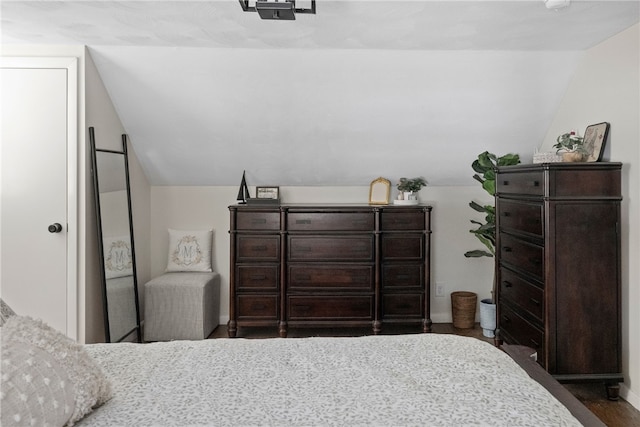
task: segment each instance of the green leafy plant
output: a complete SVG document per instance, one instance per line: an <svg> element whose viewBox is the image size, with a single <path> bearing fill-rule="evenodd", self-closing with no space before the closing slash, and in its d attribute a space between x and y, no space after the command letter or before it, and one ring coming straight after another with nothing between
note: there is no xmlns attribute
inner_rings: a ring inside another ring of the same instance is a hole
<svg viewBox="0 0 640 427"><path fill-rule="evenodd" d="M412 192L419 191L423 187L427 185L426 180L422 177L418 177L410 179L402 177L399 181L397 185L397 190L404 192Z"/></svg>
<svg viewBox="0 0 640 427"><path fill-rule="evenodd" d="M587 152L583 145L584 142L583 137L578 136L573 133L566 133L561 135L557 137L556 143L553 147L557 149L557 153L562 152L577 152L587 154Z"/></svg>
<svg viewBox="0 0 640 427"><path fill-rule="evenodd" d="M495 257L495 242L496 230L495 205L482 205L472 200L469 205L473 210L485 214L484 222L472 219L471 223L477 225L477 228L470 230L480 241L484 245L486 249L479 249L468 251L463 255L466 257ZM475 173L472 177L481 183L483 189L488 192L491 196L495 196L495 172L497 167L513 165L520 163L519 154L509 154L499 157L486 151L478 155L478 158L472 163L472 167ZM495 283L492 292L492 298L495 293Z"/></svg>

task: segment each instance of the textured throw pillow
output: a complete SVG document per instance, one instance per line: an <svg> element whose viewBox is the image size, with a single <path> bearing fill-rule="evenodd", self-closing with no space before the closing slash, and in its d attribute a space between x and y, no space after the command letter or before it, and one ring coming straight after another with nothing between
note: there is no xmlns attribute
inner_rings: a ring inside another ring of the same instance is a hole
<svg viewBox="0 0 640 427"><path fill-rule="evenodd" d="M69 415L67 425L72 425L111 397L111 386L99 367L82 346L39 320L35 320L29 317L16 315L7 320L2 329L2 386L1 415L2 425L31 425L31 421L15 421L25 414L37 415L43 406L59 409L62 404L62 411L45 411L46 420L38 422L34 425L57 425L49 417L57 418ZM31 364L12 363L11 377L5 369L5 352L16 355L25 351L32 357ZM34 389L34 393L18 394L18 404L23 406L18 408L14 399L15 393L10 392L11 387L17 387L19 380L29 383ZM53 382L59 384L54 387L41 388L39 392L35 391L39 384ZM64 413L66 407L71 414ZM68 403L70 395L73 403Z"/></svg>
<svg viewBox="0 0 640 427"><path fill-rule="evenodd" d="M212 230L194 231L186 231L169 229L169 249L167 267L166 272L185 272L189 271L208 272L212 272L211 260Z"/></svg>
<svg viewBox="0 0 640 427"><path fill-rule="evenodd" d="M0 326L3 326L6 321L11 317L15 315L15 312L11 309L9 305L7 304L0 298Z"/></svg>
<svg viewBox="0 0 640 427"><path fill-rule="evenodd" d="M133 269L132 254L130 240L129 236L122 236L120 237L106 237L103 241L105 271L106 279L128 276L133 275Z"/></svg>

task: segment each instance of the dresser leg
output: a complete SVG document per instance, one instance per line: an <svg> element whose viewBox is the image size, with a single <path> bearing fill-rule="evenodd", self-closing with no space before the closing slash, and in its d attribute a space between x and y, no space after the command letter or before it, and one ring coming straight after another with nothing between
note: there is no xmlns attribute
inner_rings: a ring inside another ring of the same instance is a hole
<svg viewBox="0 0 640 427"><path fill-rule="evenodd" d="M229 338L235 338L237 333L237 322L234 320L229 320L228 325L227 323L228 330L228 334Z"/></svg>
<svg viewBox="0 0 640 427"><path fill-rule="evenodd" d="M614 401L618 401L619 399L619 383L606 383L607 397L610 400Z"/></svg>
<svg viewBox="0 0 640 427"><path fill-rule="evenodd" d="M280 322L279 325L279 336L282 338L286 338L287 336L287 322Z"/></svg>
<svg viewBox="0 0 640 427"><path fill-rule="evenodd" d="M423 327L423 333L428 333L432 332L432 323L431 319L423 319L422 325Z"/></svg>
<svg viewBox="0 0 640 427"><path fill-rule="evenodd" d="M373 329L373 333L374 335L378 335L381 332L382 328L382 322L378 320L374 321L373 321L372 325Z"/></svg>

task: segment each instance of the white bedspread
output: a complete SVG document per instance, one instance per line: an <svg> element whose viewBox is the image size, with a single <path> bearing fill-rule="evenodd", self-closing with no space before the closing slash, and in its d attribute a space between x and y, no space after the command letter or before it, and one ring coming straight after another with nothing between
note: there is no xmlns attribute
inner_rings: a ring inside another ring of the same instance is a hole
<svg viewBox="0 0 640 427"><path fill-rule="evenodd" d="M399 426L410 425L443 426L579 426L578 421L552 396L524 372L508 356L487 343L473 338L436 334L416 334L393 336L371 336L354 338L222 339L145 344L96 344L87 346L89 353L96 359L112 382L115 396L78 424L85 426L180 426L194 425L231 426Z"/></svg>

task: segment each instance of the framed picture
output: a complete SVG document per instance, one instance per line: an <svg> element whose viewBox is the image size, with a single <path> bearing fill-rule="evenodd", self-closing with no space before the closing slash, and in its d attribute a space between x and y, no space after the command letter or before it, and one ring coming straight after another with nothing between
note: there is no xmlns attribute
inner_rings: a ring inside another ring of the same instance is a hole
<svg viewBox="0 0 640 427"><path fill-rule="evenodd" d="M261 186L257 186L256 189L256 198L261 199L279 199L279 187L275 186L276 187L270 186L271 187Z"/></svg>
<svg viewBox="0 0 640 427"><path fill-rule="evenodd" d="M370 186L369 199L369 204L380 205L384 205L389 204L390 190L391 184L389 180L385 178L379 177L371 182Z"/></svg>
<svg viewBox="0 0 640 427"><path fill-rule="evenodd" d="M587 152L587 162L594 162L601 161L608 134L609 126L609 122L604 122L592 125L591 125L586 128L584 135L584 147Z"/></svg>

